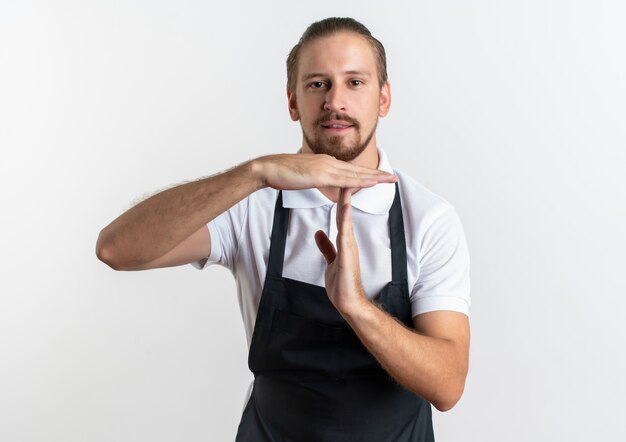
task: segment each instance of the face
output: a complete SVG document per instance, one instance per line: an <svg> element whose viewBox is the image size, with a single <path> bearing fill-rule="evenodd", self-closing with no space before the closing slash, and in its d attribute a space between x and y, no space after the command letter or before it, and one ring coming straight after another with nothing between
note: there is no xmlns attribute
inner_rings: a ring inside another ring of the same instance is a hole
<svg viewBox="0 0 626 442"><path fill-rule="evenodd" d="M292 120L300 122L303 134L303 152L322 153L331 155L343 161L352 161L366 150L376 150L375 131L379 117L383 117L388 113L390 102L390 91L388 81L381 88L377 75L377 68L374 52L367 40L358 34L344 32L314 40L303 47L299 55L296 84L294 93L288 91L289 109Z"/></svg>

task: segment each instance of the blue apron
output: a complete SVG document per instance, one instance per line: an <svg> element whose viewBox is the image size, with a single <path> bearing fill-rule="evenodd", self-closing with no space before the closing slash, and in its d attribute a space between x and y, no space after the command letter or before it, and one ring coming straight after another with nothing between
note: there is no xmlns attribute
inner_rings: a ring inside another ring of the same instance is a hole
<svg viewBox="0 0 626 442"><path fill-rule="evenodd" d="M236 438L236 442L434 442L431 405L393 380L364 346L351 328L331 303L324 288L282 276L289 212L282 204L282 192L279 192L275 208L268 267L249 352L248 366L254 375L253 389L243 413ZM406 247L398 183L389 216L392 263L392 279L373 301L412 330L413 326L407 279Z"/></svg>

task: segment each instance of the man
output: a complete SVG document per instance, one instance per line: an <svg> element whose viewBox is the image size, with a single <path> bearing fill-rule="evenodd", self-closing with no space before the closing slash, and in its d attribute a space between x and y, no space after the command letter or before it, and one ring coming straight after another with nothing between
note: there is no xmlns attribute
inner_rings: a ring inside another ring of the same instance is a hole
<svg viewBox="0 0 626 442"><path fill-rule="evenodd" d="M166 190L131 208L102 230L97 243L97 256L116 270L137 270L191 263L199 269L216 262L229 268L235 276L249 345L249 365L255 379L238 428L237 441L432 441L431 403L439 410L449 410L461 397L468 368L469 338L469 261L462 227L451 205L390 165L384 151L376 146L377 119L387 115L391 100L384 49L362 24L348 18L330 18L310 25L288 57L288 103L291 119L300 122L303 138L300 152L259 157L220 174Z"/></svg>

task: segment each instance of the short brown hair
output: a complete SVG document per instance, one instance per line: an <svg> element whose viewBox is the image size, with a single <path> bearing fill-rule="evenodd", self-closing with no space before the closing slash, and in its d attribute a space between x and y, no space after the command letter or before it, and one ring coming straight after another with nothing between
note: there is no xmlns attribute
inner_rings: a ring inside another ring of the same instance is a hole
<svg viewBox="0 0 626 442"><path fill-rule="evenodd" d="M377 74L381 88L387 80L387 71L385 50L381 42L372 36L369 30L361 23L351 18L345 17L331 17L316 22L310 25L305 31L298 42L291 50L287 58L287 89L293 93L295 92L297 69L300 50L306 44L316 39L334 34L340 32L350 32L358 34L366 38L373 49L377 65Z"/></svg>

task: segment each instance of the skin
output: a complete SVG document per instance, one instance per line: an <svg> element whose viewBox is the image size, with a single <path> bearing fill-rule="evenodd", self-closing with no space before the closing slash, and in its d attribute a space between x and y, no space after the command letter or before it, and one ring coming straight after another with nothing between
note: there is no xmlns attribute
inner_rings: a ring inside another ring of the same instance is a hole
<svg viewBox="0 0 626 442"><path fill-rule="evenodd" d="M115 270L139 270L180 265L200 260L210 255L211 243L206 224L252 193L262 188L293 189L317 188L333 201L338 202L336 250L324 232L316 231L315 240L328 265L325 276L329 299L355 331L363 343L393 378L408 389L425 398L442 412L453 407L462 395L467 374L470 336L468 317L458 312L438 311L416 315L413 329L409 329L380 309L366 297L361 281L358 246L352 228L350 197L359 189L397 181L396 176L378 170L375 129L379 117L387 116L391 99L389 82L381 86L376 76L376 66L372 49L363 37L348 33L339 33L310 42L301 52L295 91L287 91L289 112L292 119L300 122L303 132L302 153L273 155L256 158L217 175L181 185L156 194L131 208L101 230L96 246L97 257ZM329 130L321 127L326 121L343 119L355 126L346 130ZM333 156L353 155L350 161L339 160Z"/></svg>

